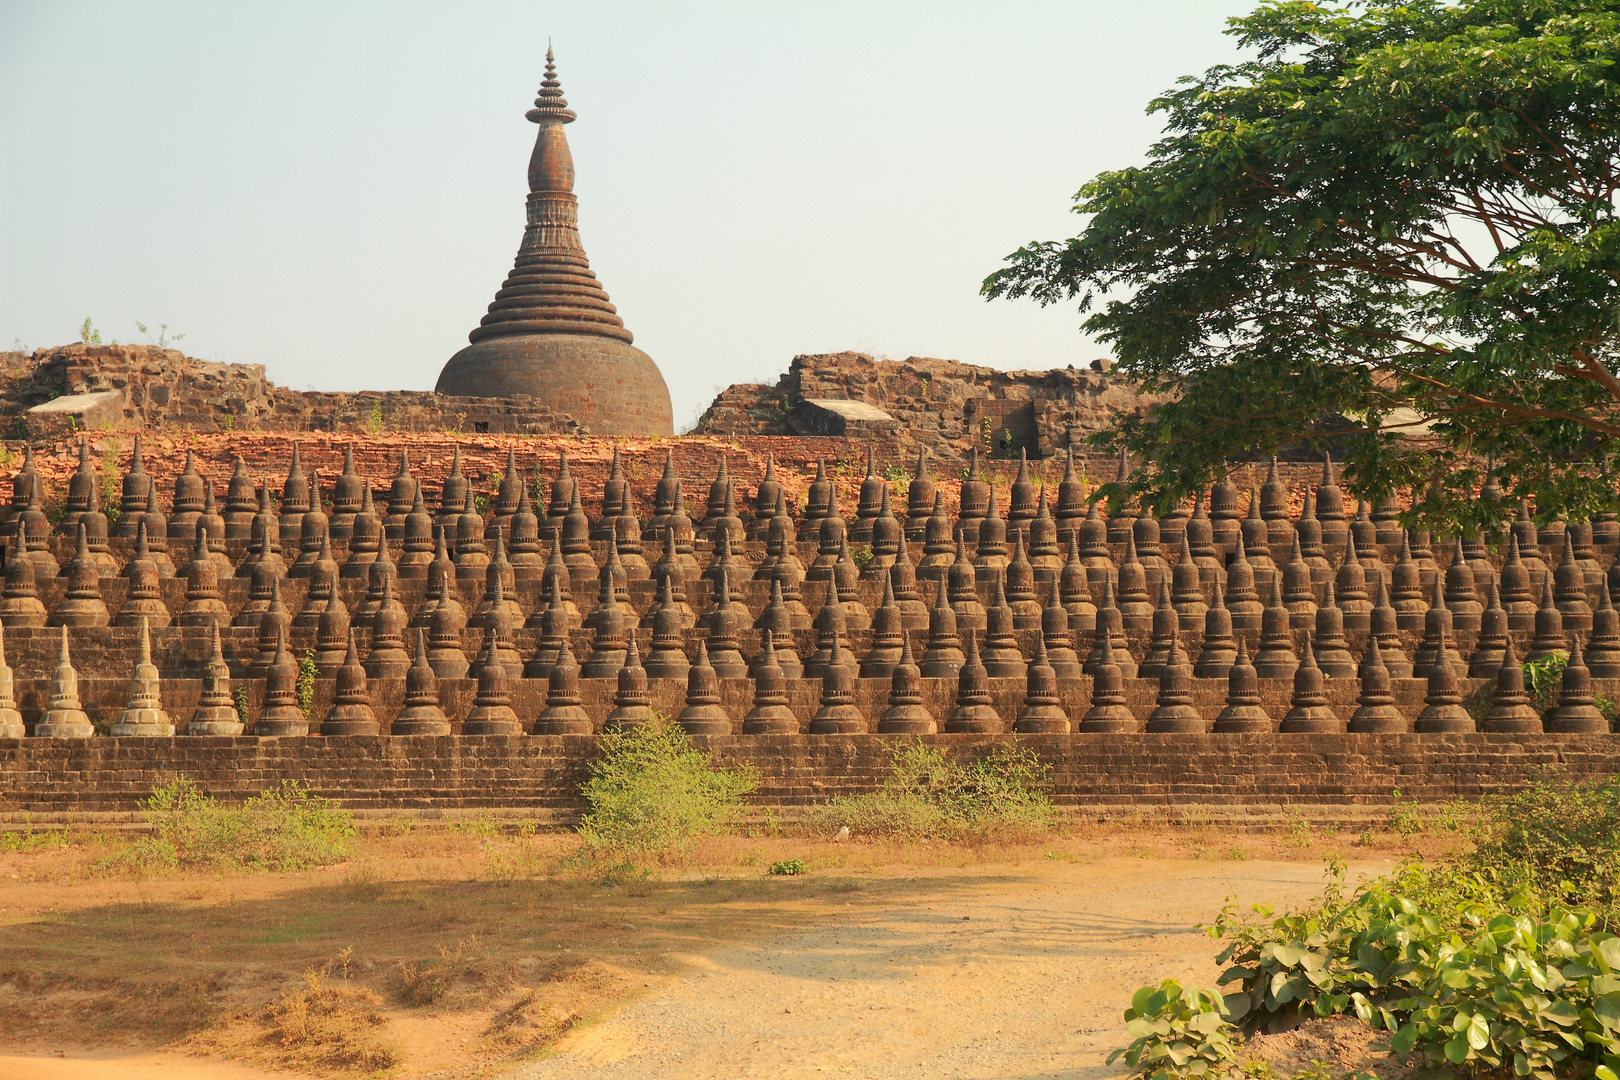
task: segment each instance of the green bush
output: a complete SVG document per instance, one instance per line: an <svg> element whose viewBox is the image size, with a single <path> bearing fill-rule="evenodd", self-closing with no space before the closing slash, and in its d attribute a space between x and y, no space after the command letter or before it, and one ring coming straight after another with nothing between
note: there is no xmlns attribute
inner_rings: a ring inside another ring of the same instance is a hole
<svg viewBox="0 0 1620 1080"><path fill-rule="evenodd" d="M223 806L199 790L193 782L183 777L155 791L146 802L144 813L153 833L103 862L107 868L156 869L173 867L289 871L306 869L340 861L350 853L355 832L352 815L332 801L316 797L297 781L284 781L280 787L259 794L238 807Z"/></svg>
<svg viewBox="0 0 1620 1080"><path fill-rule="evenodd" d="M1247 917L1228 905L1209 932L1226 943L1216 960L1226 966L1221 1002L1140 991L1126 1015L1131 1044L1118 1052L1138 1076L1166 1080L1235 1072L1226 1042L1245 1033L1288 1029L1302 1019L1351 1013L1371 1028L1387 1032L1394 1056L1420 1055L1431 1067L1548 1080L1576 1076L1620 1080L1620 939L1607 930L1616 924L1615 882L1620 873L1620 784L1613 780L1579 783L1552 775L1481 803L1476 823L1482 837L1474 848L1430 869L1414 863L1343 896L1341 866L1333 867L1334 880L1316 903L1278 917L1260 904Z"/></svg>
<svg viewBox="0 0 1620 1080"><path fill-rule="evenodd" d="M589 806L577 829L590 853L659 854L686 848L699 837L723 831L735 818L744 797L758 786L753 767L725 770L712 768L707 756L693 747L685 730L664 715L649 724L606 734L601 743L602 756L592 764L589 777L580 789Z"/></svg>
<svg viewBox="0 0 1620 1080"><path fill-rule="evenodd" d="M1488 797L1481 803L1481 839L1473 850L1457 858L1463 872L1497 883L1504 893L1527 890L1534 895L1599 911L1609 929L1620 925L1615 888L1620 879L1620 780L1577 782L1550 773L1513 792Z"/></svg>
<svg viewBox="0 0 1620 1080"><path fill-rule="evenodd" d="M1054 810L1047 795L1050 785L1049 768L1035 753L1016 743L999 743L990 753L966 763L947 757L940 748L919 742L895 743L890 752L890 771L877 793L838 797L811 811L811 826L828 832L847 826L853 834L907 838L984 839L1047 828Z"/></svg>
<svg viewBox="0 0 1620 1080"><path fill-rule="evenodd" d="M1544 908L1527 893L1501 900L1410 866L1396 877L1369 883L1345 902L1335 895L1317 909L1252 924L1237 923L1224 914L1214 931L1231 939L1217 961L1230 964L1219 981L1237 986L1223 1001L1228 1018L1248 1030L1284 1028L1302 1017L1352 1013L1372 1028L1387 1031L1394 1055L1421 1054L1430 1065L1506 1071L1543 1080L1569 1074L1588 1075L1620 1063L1610 1052L1620 1037L1620 938L1594 930L1596 915L1576 909Z"/></svg>
<svg viewBox="0 0 1620 1080"><path fill-rule="evenodd" d="M1181 986L1176 980L1166 980L1158 987L1142 987L1133 996L1131 1008L1126 1011L1127 1030L1134 1042L1109 1054L1108 1065L1122 1058L1135 1074L1155 1080L1170 1080L1175 1077L1217 1075L1227 1071L1237 1060L1226 1021L1227 1009L1220 991Z"/></svg>
<svg viewBox="0 0 1620 1080"><path fill-rule="evenodd" d="M800 876L808 873L808 867L801 859L790 859L772 863L768 868L767 874L771 876Z"/></svg>

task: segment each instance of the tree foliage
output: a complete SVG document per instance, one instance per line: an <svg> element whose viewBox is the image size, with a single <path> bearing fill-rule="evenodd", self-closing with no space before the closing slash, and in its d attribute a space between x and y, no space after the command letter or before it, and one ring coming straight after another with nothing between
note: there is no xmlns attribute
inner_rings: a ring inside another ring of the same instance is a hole
<svg viewBox="0 0 1620 1080"><path fill-rule="evenodd" d="M1620 4L1613 0L1417 0L1393 7L1288 1L1231 21L1229 30L1255 58L1187 79L1150 105L1167 126L1144 166L1102 173L1079 190L1074 209L1088 220L1076 238L1029 244L983 283L986 297L1031 297L1044 304L1078 301L1087 330L1114 347L1122 371L1180 396L1143 417L1125 419L1098 440L1150 458L1129 491L1156 506L1207 484L1229 460L1255 458L1319 433L1324 415L1350 418L1346 475L1356 493L1377 497L1407 486L1426 494L1425 517L1483 526L1510 508L1472 498L1490 456L1511 496L1536 496L1543 515L1562 509L1577 519L1614 504L1612 486L1597 476L1620 431L1620 222L1616 218Z"/></svg>

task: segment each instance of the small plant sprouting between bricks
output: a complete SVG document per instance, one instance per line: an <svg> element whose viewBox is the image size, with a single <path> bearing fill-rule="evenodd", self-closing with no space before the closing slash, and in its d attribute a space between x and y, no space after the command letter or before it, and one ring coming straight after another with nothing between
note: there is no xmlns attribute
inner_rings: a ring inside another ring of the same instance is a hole
<svg viewBox="0 0 1620 1080"><path fill-rule="evenodd" d="M110 524L115 523L120 513L122 484L118 460L120 445L117 439L109 439L103 449L103 456L99 486L100 508Z"/></svg>
<svg viewBox="0 0 1620 1080"><path fill-rule="evenodd" d="M774 862L768 867L767 874L773 876L800 876L808 873L808 866L801 859L791 859Z"/></svg>
<svg viewBox="0 0 1620 1080"><path fill-rule="evenodd" d="M137 319L135 324L139 332L146 336L149 344L165 349L185 338L186 334L182 333L170 334L167 323L160 323L158 333L155 337L151 334L148 326Z"/></svg>
<svg viewBox="0 0 1620 1080"><path fill-rule="evenodd" d="M896 463L885 466L880 473L881 477L889 484L891 498L896 501L908 498L911 476L904 467Z"/></svg>
<svg viewBox="0 0 1620 1080"><path fill-rule="evenodd" d="M299 658L299 667L296 685L296 696L297 702L306 722L310 720L313 709L315 681L319 674L313 651L307 651Z"/></svg>

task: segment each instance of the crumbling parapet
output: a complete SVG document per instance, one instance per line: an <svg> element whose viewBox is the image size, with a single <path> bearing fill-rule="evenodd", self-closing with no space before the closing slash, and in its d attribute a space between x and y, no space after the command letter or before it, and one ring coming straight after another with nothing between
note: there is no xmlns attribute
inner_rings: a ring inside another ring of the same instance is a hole
<svg viewBox="0 0 1620 1080"><path fill-rule="evenodd" d="M535 397L491 398L459 397L421 391L301 392L278 386L266 377L264 366L203 361L174 350L148 346L75 344L23 353L6 353L0 369L0 421L7 435L36 442L58 441L84 431L137 430L332 432L380 431L590 435L588 426Z"/></svg>
<svg viewBox="0 0 1620 1080"><path fill-rule="evenodd" d="M1122 414L1139 413L1166 396L1142 394L1137 384L1113 372L1105 360L1084 368L1069 367L1042 371L1003 371L949 360L914 357L902 361L882 360L856 352L798 355L777 384L737 384L722 392L699 420L695 433L731 436L767 434L826 434L821 428L837 425L826 417L831 400L859 403L876 411L901 452L924 446L937 458L958 459L976 447L981 454L1015 457L1021 450L1033 457L1048 457L1102 429Z"/></svg>

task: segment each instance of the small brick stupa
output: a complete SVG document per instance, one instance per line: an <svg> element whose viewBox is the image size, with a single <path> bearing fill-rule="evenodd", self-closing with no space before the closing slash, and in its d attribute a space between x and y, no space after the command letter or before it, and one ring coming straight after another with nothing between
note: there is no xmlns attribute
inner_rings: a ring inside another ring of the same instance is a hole
<svg viewBox="0 0 1620 1080"><path fill-rule="evenodd" d="M666 384L653 359L631 344L633 339L590 267L578 234L573 162L563 126L577 118L562 95L549 46L545 79L527 119L540 127L528 170L527 226L512 270L466 347L446 362L435 389L445 395L488 397L533 396L600 436L673 435L672 405Z"/></svg>

